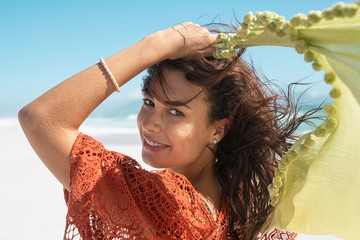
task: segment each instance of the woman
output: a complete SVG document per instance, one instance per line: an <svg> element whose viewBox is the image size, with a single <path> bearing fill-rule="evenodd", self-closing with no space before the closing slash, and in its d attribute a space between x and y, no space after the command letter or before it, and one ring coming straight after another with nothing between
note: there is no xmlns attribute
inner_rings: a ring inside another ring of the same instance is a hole
<svg viewBox="0 0 360 240"><path fill-rule="evenodd" d="M64 239L125 239L253 239L257 237L260 228L271 210L267 189L273 177L277 157L283 155L290 145L286 142L292 132L292 127L286 132L279 127L278 119L281 108L276 103L277 96L266 97L266 88L240 58L241 52L234 59L218 60L211 57L214 49L210 46L216 42L216 35L199 25L188 22L150 35L126 49L71 77L47 92L19 111L19 119L26 136L39 157L65 188L65 195L68 208L67 223ZM88 136L78 132L80 125L98 105L117 89L148 67L149 74L143 84L144 102L137 119L140 134L143 144L142 152L143 160L151 166L166 170L155 172L144 171L133 159L121 154L105 150L102 144ZM263 239L293 239L296 235L276 230L270 234L262 236Z"/></svg>

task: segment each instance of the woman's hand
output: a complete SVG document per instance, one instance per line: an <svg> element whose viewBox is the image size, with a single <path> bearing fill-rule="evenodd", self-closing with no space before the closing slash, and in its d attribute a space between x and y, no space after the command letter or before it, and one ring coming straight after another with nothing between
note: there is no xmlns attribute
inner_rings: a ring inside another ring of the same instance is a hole
<svg viewBox="0 0 360 240"><path fill-rule="evenodd" d="M185 23L177 25L160 32L154 33L157 34L160 42L160 46L165 53L167 59L187 58L198 57L202 55L205 56L211 56L215 50L211 45L217 42L216 41L217 34L212 34L205 28L200 26L200 25L189 22L185 22Z"/></svg>

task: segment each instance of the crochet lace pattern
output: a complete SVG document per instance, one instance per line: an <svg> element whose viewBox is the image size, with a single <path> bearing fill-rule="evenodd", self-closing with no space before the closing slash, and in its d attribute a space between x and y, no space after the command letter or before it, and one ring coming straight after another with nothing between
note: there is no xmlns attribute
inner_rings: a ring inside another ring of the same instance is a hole
<svg viewBox="0 0 360 240"><path fill-rule="evenodd" d="M127 156L106 150L102 144L89 136L80 133L75 142L71 154L70 185L70 191L64 190L65 198L68 209L64 239L68 240L79 239L194 239L227 239L228 211L224 200L217 220L213 219L202 197L185 177L170 170L152 171L145 170L134 160ZM297 234L276 230L264 235L259 235L258 239L264 240L289 239L294 239Z"/></svg>

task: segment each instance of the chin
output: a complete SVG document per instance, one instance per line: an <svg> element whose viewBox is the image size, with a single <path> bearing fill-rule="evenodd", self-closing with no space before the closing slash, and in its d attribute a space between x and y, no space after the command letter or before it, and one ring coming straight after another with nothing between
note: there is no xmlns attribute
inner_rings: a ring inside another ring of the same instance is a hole
<svg viewBox="0 0 360 240"><path fill-rule="evenodd" d="M168 164L164 164L160 162L155 160L156 161L152 161L147 158L144 158L143 156L143 162L153 168L160 169L168 168L170 167L166 165Z"/></svg>

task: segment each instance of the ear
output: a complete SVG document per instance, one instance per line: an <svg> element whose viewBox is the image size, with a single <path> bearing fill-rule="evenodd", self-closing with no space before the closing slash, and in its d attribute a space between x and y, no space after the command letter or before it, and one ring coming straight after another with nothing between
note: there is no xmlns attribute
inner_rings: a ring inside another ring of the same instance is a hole
<svg viewBox="0 0 360 240"><path fill-rule="evenodd" d="M219 143L225 135L227 130L227 128L229 124L229 119L225 118L221 120L219 120L214 122L214 128L213 133L210 140L210 143L215 145L218 141ZM216 143L212 141L215 139L216 139Z"/></svg>

